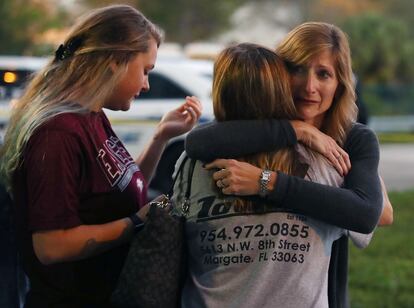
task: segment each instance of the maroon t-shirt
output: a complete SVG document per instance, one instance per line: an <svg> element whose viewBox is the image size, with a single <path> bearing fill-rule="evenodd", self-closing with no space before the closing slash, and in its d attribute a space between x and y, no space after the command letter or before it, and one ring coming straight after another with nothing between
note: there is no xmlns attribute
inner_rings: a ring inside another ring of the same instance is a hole
<svg viewBox="0 0 414 308"><path fill-rule="evenodd" d="M40 127L30 138L23 156L23 163L14 175L13 189L19 238L24 266L31 283L31 290L27 298L28 305L35 307L55 306L60 307L76 307L85 304L94 304L104 307L115 284L129 246L123 245L94 257L79 261L67 262L46 266L41 264L34 254L31 234L36 231L72 228L84 224L101 224L129 216L145 204L147 187L145 180L138 167L112 129L108 120L103 112L82 114L67 113L56 116Z"/></svg>

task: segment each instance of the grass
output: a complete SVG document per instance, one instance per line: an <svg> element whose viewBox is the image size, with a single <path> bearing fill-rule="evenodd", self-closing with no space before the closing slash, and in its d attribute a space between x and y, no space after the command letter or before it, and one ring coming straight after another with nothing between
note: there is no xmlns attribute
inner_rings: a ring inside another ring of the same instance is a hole
<svg viewBox="0 0 414 308"><path fill-rule="evenodd" d="M391 192L390 197L394 210L394 224L389 227L382 227L377 229L374 237L369 247L362 251L350 246L350 271L349 282L351 302L351 308L394 308L414 307L414 243L413 239L414 231L414 190L403 192Z"/></svg>
<svg viewBox="0 0 414 308"><path fill-rule="evenodd" d="M378 137L381 144L392 143L414 143L414 133L412 132L410 132L405 133L377 133Z"/></svg>

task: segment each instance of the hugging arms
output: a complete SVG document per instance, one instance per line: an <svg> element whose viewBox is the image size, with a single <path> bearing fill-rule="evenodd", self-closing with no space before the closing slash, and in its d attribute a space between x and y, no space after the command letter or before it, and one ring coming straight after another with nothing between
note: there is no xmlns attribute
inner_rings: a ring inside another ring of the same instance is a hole
<svg viewBox="0 0 414 308"><path fill-rule="evenodd" d="M278 207L286 207L290 209L337 226L350 230L363 233L369 233L375 228L381 215L383 198L380 181L378 174L379 152L379 146L375 134L365 126L360 124L354 124L347 136L344 149L348 154L352 166L344 179L344 187L338 188L311 182L297 177L278 172L274 186L267 197ZM312 146L321 145L316 150L327 157L338 149L329 147L330 140L328 136L318 135L310 125L303 123L300 128L291 123L297 121L275 120L252 120L248 121L233 121L208 123L193 130L188 136L186 142L186 150L189 156L208 162L217 158L232 158L243 155L264 151L273 150L301 142ZM226 162L234 166L229 166L233 172L237 172L236 162L233 160ZM241 191L235 194L245 194Z"/></svg>

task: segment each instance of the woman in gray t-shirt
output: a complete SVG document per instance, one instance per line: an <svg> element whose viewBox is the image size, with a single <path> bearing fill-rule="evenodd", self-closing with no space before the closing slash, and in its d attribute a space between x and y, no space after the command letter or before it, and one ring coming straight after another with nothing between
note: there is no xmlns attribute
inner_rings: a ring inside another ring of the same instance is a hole
<svg viewBox="0 0 414 308"><path fill-rule="evenodd" d="M314 251L322 251L309 241L311 224L303 222L303 214L346 228L346 224L353 225L352 229L364 232L372 232L381 211L381 191L377 174L378 162L378 145L374 133L358 126L353 134L359 148L370 145L376 151L370 152L369 165L369 183L362 184L370 187L371 194L365 199L344 190L319 184L338 185L343 181L331 182L323 174L309 182L297 176L306 174L303 165L288 164L298 161L296 151L284 153L278 150L280 166L267 168L278 172L272 172L259 162L249 161L254 155L242 157L244 161L226 160L217 160L207 166L222 194L221 200L212 197L196 195L193 203L200 207L197 213L193 231L187 235L201 242L190 247L198 246L199 253L217 255L224 252L241 253L237 256L220 256L204 258L199 264L213 267L220 274L234 282L256 264L262 265L268 255L260 255L259 251L268 250L277 254L272 257L283 263L296 263L296 269ZM280 135L294 135L306 144L306 133L321 134L319 130L329 135L318 148L338 171L337 176L347 174L350 168L349 155L340 148L351 139L353 125L356 114L348 43L342 31L331 25L320 23L307 23L293 30L278 48L278 52L288 65L293 97L300 121L294 121L288 116L282 117L290 120L295 130L285 121L278 121ZM284 275L278 276L274 272L266 270L260 275L260 280L250 279L241 279L243 285L255 285L254 289L246 288L239 291L240 296L232 301L235 306L242 306L251 303L257 305L265 302L249 301L260 297L251 296L251 292L260 293L264 300L272 298L288 283L274 284L281 277L289 279L295 276ZM270 225L251 223L252 217L257 217L249 212L247 225L236 222L236 226L199 230L202 223L214 221L210 215L223 221L240 217L237 210L240 202L251 205L246 208L267 213L258 219L283 212L291 223L270 221ZM198 140L205 152L204 159L217 157L223 152L237 158L236 153L255 153L256 141L241 144L231 140L221 148L210 133L209 139ZM209 276L199 269L195 272L208 281L220 283L205 286L192 277L193 289L202 303L206 298L230 301L235 294L232 287L229 293L217 293L216 285L230 287L222 276ZM326 287L312 289L314 297L309 297L309 293L301 292L304 288L290 288L290 292L281 292L287 296L283 302L292 306L289 296L300 306L327 306ZM236 94L228 90L225 97L236 101L234 111L244 110L245 96L252 89L253 79L250 73L248 79L239 74ZM249 110L245 116L235 117L221 106L214 111L225 113L225 118L216 117L225 126L223 121L275 118L270 112L261 118ZM328 255L332 241L345 230L333 226L328 233L314 231L319 235ZM263 97L263 90L254 100L257 109L264 108L269 101L275 103L280 102L272 97ZM300 281L322 286L327 276L327 268L323 267L319 279L307 279L302 275ZM242 201L224 196L229 195L253 195L261 193L264 205L256 198ZM213 104L218 91L217 84L229 84L229 79L215 77L213 92ZM306 239L304 243L287 239L267 239L268 236L297 236ZM251 237L256 230L259 239L256 243L250 240L228 245L227 242ZM332 173L333 169L318 158L320 169ZM225 246L201 245L202 241L208 244L220 240L226 241ZM248 131L258 140L263 140L260 130ZM228 134L242 141L245 136L230 130ZM191 146L187 146L188 154L202 159L203 155L193 155ZM292 146L297 140L293 138L281 146ZM231 275L223 269L230 269L232 263L236 268ZM306 36L313 33L311 44L306 44ZM349 178L355 178L358 174L358 167L355 173L352 169ZM316 295L316 290L323 291L323 295ZM223 140L225 132L216 138ZM197 131L189 137L200 136ZM276 134L273 139L280 144ZM205 182L203 190L209 190ZM300 296L305 296L302 305ZM186 291L182 299L186 302ZM279 232L282 225L284 234ZM325 45L327 38L332 40ZM188 225L192 220L190 213ZM269 134L270 128L263 135ZM283 266L282 271L290 266ZM269 79L263 78L259 83ZM258 286L257 281L263 282Z"/></svg>

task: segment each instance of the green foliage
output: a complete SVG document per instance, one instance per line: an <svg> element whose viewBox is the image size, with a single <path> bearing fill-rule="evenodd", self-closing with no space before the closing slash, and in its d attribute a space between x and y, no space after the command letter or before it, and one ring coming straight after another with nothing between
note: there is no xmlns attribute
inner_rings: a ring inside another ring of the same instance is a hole
<svg viewBox="0 0 414 308"><path fill-rule="evenodd" d="M398 83L405 83L414 81L414 59L413 55L414 47L414 41L410 36L407 24L402 20L384 16L376 13L365 13L365 14L349 18L344 24L343 28L349 34L354 67L360 78L366 82L372 82L385 83L389 82Z"/></svg>
<svg viewBox="0 0 414 308"><path fill-rule="evenodd" d="M177 0L173 1L167 0L125 0L121 3L132 5L143 13L152 21L161 27L165 32L167 41L171 41L184 44L198 40L208 39L212 37L228 26L229 21L229 17L235 9L248 0L228 0L224 1L220 0L199 0L195 1L191 0ZM106 0L83 0L82 2L91 8L110 4L114 1Z"/></svg>
<svg viewBox="0 0 414 308"><path fill-rule="evenodd" d="M229 0L225 1L219 0L200 1L188 0L178 0L174 1L164 0L137 0L137 8L141 10L148 17L163 28L166 32L166 39L169 41L175 41L181 43L188 43L196 40L207 39L221 31L229 23L229 17L233 10L245 2L247 0Z"/></svg>
<svg viewBox="0 0 414 308"><path fill-rule="evenodd" d="M149 19L161 27L165 32L166 40L183 44L199 40L208 39L212 37L228 26L229 21L229 17L234 10L248 0L199 0L195 1L191 0L177 0L173 1L167 0L129 0L121 2L134 6L147 16ZM109 0L82 0L91 8L109 4L114 2Z"/></svg>
<svg viewBox="0 0 414 308"><path fill-rule="evenodd" d="M414 114L414 86L411 84L370 84L364 86L361 94L363 99L372 115L393 115Z"/></svg>
<svg viewBox="0 0 414 308"><path fill-rule="evenodd" d="M49 10L39 2L19 0L0 0L0 43L0 54L32 54L36 44L35 39L39 35L47 28L60 26L66 14L58 10L55 15L51 15Z"/></svg>
<svg viewBox="0 0 414 308"><path fill-rule="evenodd" d="M377 134L380 142L381 144L390 143L414 143L414 133L412 132L410 133L383 133Z"/></svg>
<svg viewBox="0 0 414 308"><path fill-rule="evenodd" d="M412 247L412 235L414 231L413 223L414 217L414 190L405 192L392 192L389 194L394 210L394 224L389 227L382 227L377 229L373 239L369 247L362 251L357 249L351 245L350 254L350 272L349 281L350 287L351 307L356 308L372 308L414 307L414 295L412 291L414 290L414 250Z"/></svg>
<svg viewBox="0 0 414 308"><path fill-rule="evenodd" d="M375 0L383 3L383 11L389 16L395 18L399 20L403 20L407 26L411 38L414 38L414 28L410 25L414 25L413 0Z"/></svg>

